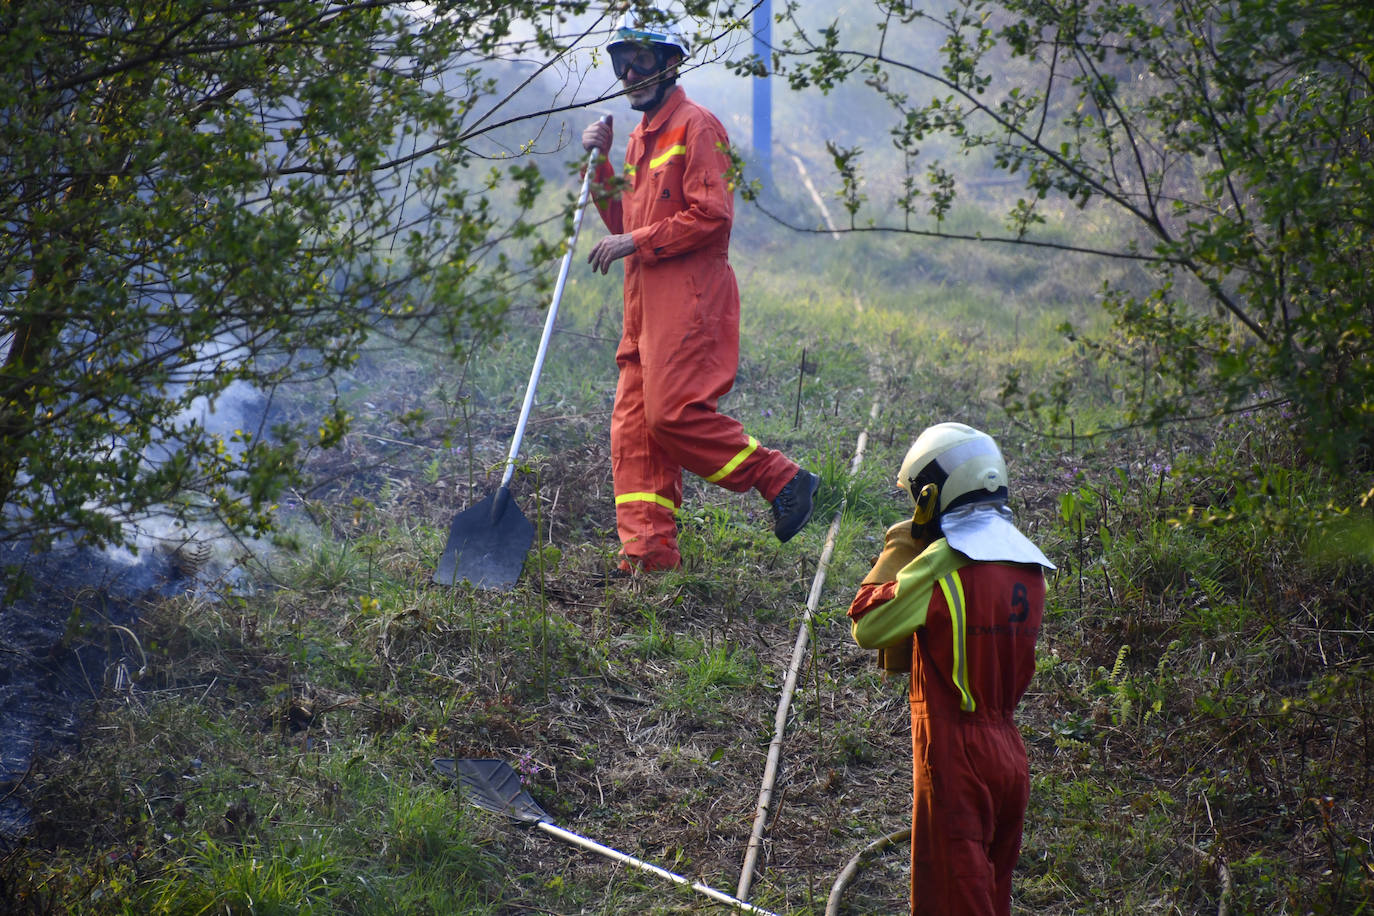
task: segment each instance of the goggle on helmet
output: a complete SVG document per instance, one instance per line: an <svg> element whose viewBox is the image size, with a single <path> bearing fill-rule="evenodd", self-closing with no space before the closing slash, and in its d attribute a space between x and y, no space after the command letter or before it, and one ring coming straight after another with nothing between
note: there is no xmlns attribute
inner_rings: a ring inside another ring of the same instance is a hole
<svg viewBox="0 0 1374 916"><path fill-rule="evenodd" d="M616 33L615 39L607 48L616 78L623 81L630 69L643 76L651 76L660 72L668 65L669 56L675 53L683 58L688 56L688 44L672 25L646 21L646 17L632 12L626 12Z"/></svg>

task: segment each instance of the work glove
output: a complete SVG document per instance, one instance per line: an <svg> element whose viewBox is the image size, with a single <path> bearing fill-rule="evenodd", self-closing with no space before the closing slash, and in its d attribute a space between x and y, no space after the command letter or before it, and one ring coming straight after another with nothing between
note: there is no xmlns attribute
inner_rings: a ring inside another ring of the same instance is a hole
<svg viewBox="0 0 1374 916"><path fill-rule="evenodd" d="M919 555L928 545L924 542L917 542L913 536L911 519L906 519L889 527L885 533L884 548L868 575L864 578L861 584L876 584L896 580L898 572Z"/></svg>
<svg viewBox="0 0 1374 916"><path fill-rule="evenodd" d="M907 519L890 526L885 533L884 549L861 584L878 584L895 581L899 572L926 548L928 543L914 539L912 519ZM876 650L876 665L886 673L900 673L911 672L914 638L899 645Z"/></svg>
<svg viewBox="0 0 1374 916"><path fill-rule="evenodd" d="M911 672L914 649L914 637L899 645L877 649L875 661L878 668L886 674L907 673Z"/></svg>

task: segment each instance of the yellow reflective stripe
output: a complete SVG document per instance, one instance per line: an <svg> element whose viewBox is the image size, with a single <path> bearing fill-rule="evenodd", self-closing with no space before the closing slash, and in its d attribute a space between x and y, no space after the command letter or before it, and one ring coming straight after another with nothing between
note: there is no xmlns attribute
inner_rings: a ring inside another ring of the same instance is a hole
<svg viewBox="0 0 1374 916"><path fill-rule="evenodd" d="M670 498L651 492L631 492L615 496L616 505L637 501L654 502L676 513L677 507Z"/></svg>
<svg viewBox="0 0 1374 916"><path fill-rule="evenodd" d="M731 459L728 463L715 473L705 478L707 482L715 483L729 475L759 447L758 441L750 436L746 447Z"/></svg>
<svg viewBox="0 0 1374 916"><path fill-rule="evenodd" d="M627 163L625 167L625 173L627 177L631 177L635 175L637 170L636 166L632 164Z"/></svg>
<svg viewBox="0 0 1374 916"><path fill-rule="evenodd" d="M650 168L656 168L675 155L685 155L686 149L685 144L678 144L669 148L664 152L650 160Z"/></svg>
<svg viewBox="0 0 1374 916"><path fill-rule="evenodd" d="M961 695L960 708L966 712L975 712L976 703L969 689L966 650L966 623L965 598L957 571L939 579L939 583L949 609L952 627L953 645L953 680Z"/></svg>

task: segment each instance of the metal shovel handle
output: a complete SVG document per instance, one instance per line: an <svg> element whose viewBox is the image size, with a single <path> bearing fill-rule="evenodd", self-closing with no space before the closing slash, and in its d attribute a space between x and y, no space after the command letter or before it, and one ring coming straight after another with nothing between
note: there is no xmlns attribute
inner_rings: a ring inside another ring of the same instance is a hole
<svg viewBox="0 0 1374 916"><path fill-rule="evenodd" d="M765 916L777 916L769 911L762 909L698 881L693 882L682 876L604 845L543 820L535 825L540 829L559 839L619 862L687 887L737 911Z"/></svg>
<svg viewBox="0 0 1374 916"><path fill-rule="evenodd" d="M567 243L567 249L563 258L538 349L525 394L516 429L514 434L500 486L501 490L506 490L513 476L516 460L532 406L537 385L553 330L586 206L590 193L590 184L600 150L594 147L588 154L585 171L573 220L572 231ZM607 120L603 114L601 121Z"/></svg>

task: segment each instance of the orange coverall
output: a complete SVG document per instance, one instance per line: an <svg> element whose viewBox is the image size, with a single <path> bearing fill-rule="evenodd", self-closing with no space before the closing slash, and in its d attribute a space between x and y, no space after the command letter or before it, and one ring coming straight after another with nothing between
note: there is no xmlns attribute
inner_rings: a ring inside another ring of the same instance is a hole
<svg viewBox="0 0 1374 916"><path fill-rule="evenodd" d="M909 692L912 723L913 799L911 913L926 916L989 916L1010 914L1012 873L1019 854L1029 790L1028 758L1013 714L1035 671L1035 647L1042 621L1045 591L1044 573L1039 566L971 561L941 537L896 571L882 559L860 588L849 610L856 642L869 649L901 645L915 638ZM887 557L893 547L894 531L889 529Z"/></svg>
<svg viewBox="0 0 1374 916"><path fill-rule="evenodd" d="M628 138L624 175L627 186L618 198L613 191L614 168L603 159L595 178L606 192L596 198L603 222L612 233L631 233L636 250L625 259L623 334L616 355L620 373L611 423L611 449L618 532L627 562L647 570L680 566L675 516L682 502L682 468L734 492L756 489L771 502L798 471L798 466L780 452L761 446L735 419L716 412L719 399L734 385L739 355L739 291L727 256L733 213L733 188L726 181L728 136L719 121L676 87L652 117L639 123Z"/></svg>

